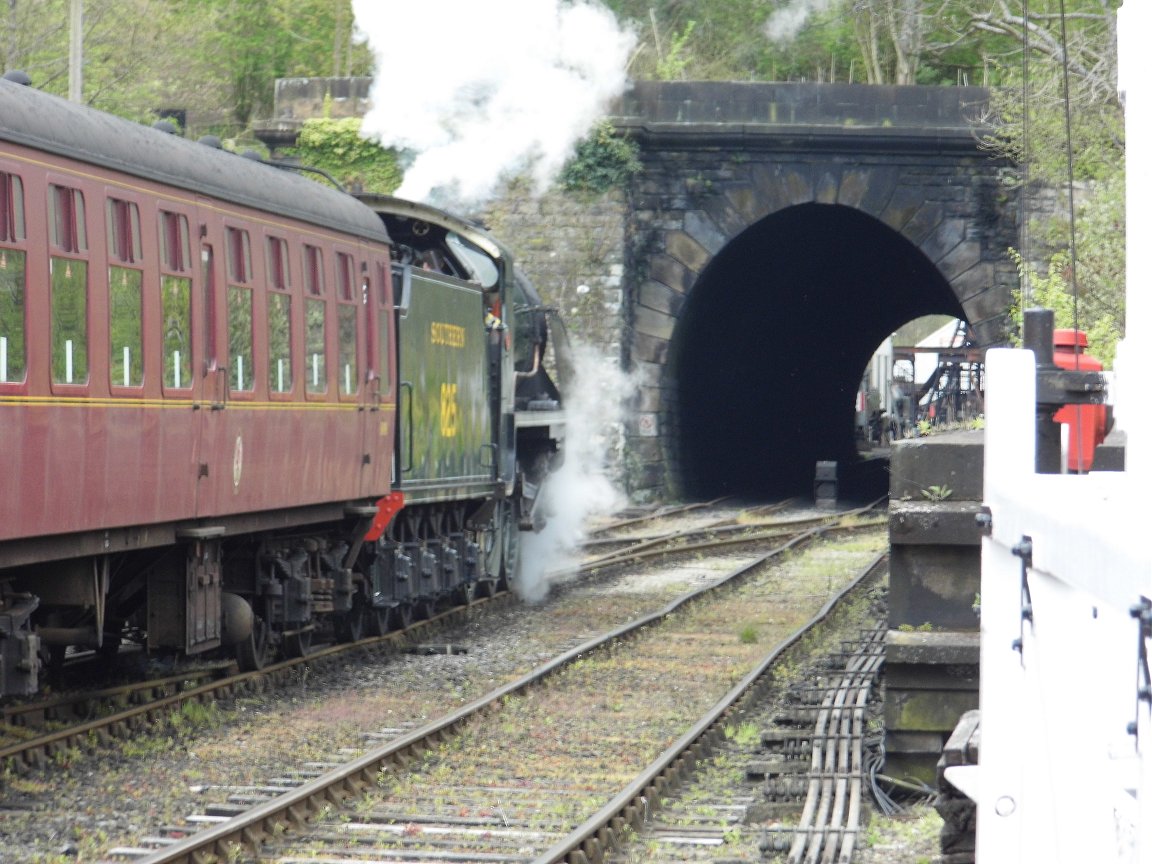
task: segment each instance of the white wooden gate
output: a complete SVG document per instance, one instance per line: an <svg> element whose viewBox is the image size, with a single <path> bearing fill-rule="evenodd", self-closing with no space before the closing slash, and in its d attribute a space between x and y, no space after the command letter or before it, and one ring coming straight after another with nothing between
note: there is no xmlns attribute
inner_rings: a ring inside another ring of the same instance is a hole
<svg viewBox="0 0 1152 864"><path fill-rule="evenodd" d="M1148 655L1152 637L1152 351L1152 2L1127 0L1120 12L1121 91L1126 96L1127 160L1127 336L1117 363L1116 415L1128 435L1125 472L1078 475L1035 474L1035 361L1031 351L999 349L988 352L984 497L992 518L982 549L980 737L979 767L948 768L947 778L977 801L977 862L1061 862L1152 861L1152 696Z"/></svg>

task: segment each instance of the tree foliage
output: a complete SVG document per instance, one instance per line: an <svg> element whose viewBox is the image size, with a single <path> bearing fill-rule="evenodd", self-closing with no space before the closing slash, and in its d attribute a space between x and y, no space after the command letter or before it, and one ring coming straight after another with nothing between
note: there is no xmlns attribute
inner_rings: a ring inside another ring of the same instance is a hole
<svg viewBox="0 0 1152 864"><path fill-rule="evenodd" d="M567 191L599 194L623 185L630 175L641 169L635 142L617 136L610 122L602 121L576 147L573 155L565 164L558 179L561 187Z"/></svg>
<svg viewBox="0 0 1152 864"><path fill-rule="evenodd" d="M974 27L975 10L970 0L808 0L804 2L737 0L605 0L621 19L628 20L641 37L631 70L635 77L659 78L668 47L687 34L677 54L684 67L684 77L707 79L864 82L873 83L994 83L996 68L988 61L1012 41L1006 33Z"/></svg>
<svg viewBox="0 0 1152 864"><path fill-rule="evenodd" d="M369 74L372 60L366 45L355 42L351 0L205 0L186 4L171 0L83 0L84 102L111 112L143 121L163 107L184 109L207 127L195 130L238 134L271 114L275 81L277 77ZM38 88L63 95L68 91L69 0L8 0L0 17L0 63L6 69L25 69Z"/></svg>
<svg viewBox="0 0 1152 864"><path fill-rule="evenodd" d="M1019 265L1022 281L1020 306L1045 305L1055 309L1057 327L1078 327L1088 332L1091 352L1109 362L1123 330L1125 284L1123 111L1116 93L1115 0L1083 0L1061 28L1057 0L1031 0L1028 24L1027 87L1023 75L1023 55L1002 73L1007 84L993 95L995 130L986 143L1013 158L1019 169L1013 181L1022 186L1026 206ZM982 27L998 27L1024 41L1023 19L1003 0L999 0L1000 19L980 21ZM1064 71L1065 40L1067 45L1067 102Z"/></svg>
<svg viewBox="0 0 1152 864"><path fill-rule="evenodd" d="M273 106L273 87L276 78L336 74L365 74L370 68L370 59L365 46L353 44L350 0L203 0L202 13L207 16L206 31L213 36L201 46L213 59L231 93L230 103L235 121L241 128L249 125L253 119L269 117Z"/></svg>
<svg viewBox="0 0 1152 864"><path fill-rule="evenodd" d="M148 0L86 0L83 11L84 100L111 112L143 120L165 103L163 79L158 73L159 60L179 51L179 38L170 28L169 4ZM37 88L63 95L67 93L69 77L70 0L8 0L0 46L0 63L6 69L20 69L28 73Z"/></svg>
<svg viewBox="0 0 1152 864"><path fill-rule="evenodd" d="M389 194L399 186L402 176L397 154L360 135L361 120L357 118L324 119L307 120L301 129L296 147L289 150L287 155L295 157L302 165L317 168L326 172L350 190Z"/></svg>

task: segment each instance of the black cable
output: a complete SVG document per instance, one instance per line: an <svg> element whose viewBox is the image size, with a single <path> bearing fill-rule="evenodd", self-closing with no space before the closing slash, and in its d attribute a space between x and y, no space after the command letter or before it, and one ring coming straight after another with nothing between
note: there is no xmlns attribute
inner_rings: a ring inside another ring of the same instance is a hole
<svg viewBox="0 0 1152 864"><path fill-rule="evenodd" d="M1073 321L1073 368L1079 372L1081 352L1079 348L1079 306L1076 216L1074 186L1074 161L1071 119L1071 102L1065 0L1060 0L1060 15L1064 118L1066 142L1066 162L1069 217L1069 258ZM1082 427L1085 409L1078 407L1073 410L1077 446L1076 461L1077 470L1083 470L1084 431Z"/></svg>
<svg viewBox="0 0 1152 864"><path fill-rule="evenodd" d="M1030 305L1031 289L1029 274L1030 258L1027 201L1029 181L1030 140L1029 91L1030 70L1029 65L1030 42L1028 0L1023 0L1022 9L1022 50L1021 73L1022 77L1021 94L1022 108L1020 158L1021 186L1019 206L1020 236L1020 244L1021 312Z"/></svg>
<svg viewBox="0 0 1152 864"><path fill-rule="evenodd" d="M1071 102L1065 0L1060 0L1060 14L1064 119L1066 142L1066 162L1069 215L1070 220L1069 235L1070 275L1073 300L1073 329L1079 332L1077 266L1076 219L1074 188L1074 161L1071 119ZM1079 368L1079 351L1076 351L1076 368Z"/></svg>

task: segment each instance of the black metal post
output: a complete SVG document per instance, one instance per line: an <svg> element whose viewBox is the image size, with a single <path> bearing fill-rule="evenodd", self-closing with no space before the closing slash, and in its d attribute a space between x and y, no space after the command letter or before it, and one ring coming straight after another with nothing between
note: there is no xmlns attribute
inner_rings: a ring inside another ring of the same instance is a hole
<svg viewBox="0 0 1152 864"><path fill-rule="evenodd" d="M1047 373L1056 371L1053 346L1054 316L1053 310L1038 308L1024 310L1022 338L1024 348L1033 351L1036 362L1038 382ZM1036 406L1036 452L1035 469L1037 473L1061 473L1061 426L1052 419L1058 407L1046 404L1038 398Z"/></svg>

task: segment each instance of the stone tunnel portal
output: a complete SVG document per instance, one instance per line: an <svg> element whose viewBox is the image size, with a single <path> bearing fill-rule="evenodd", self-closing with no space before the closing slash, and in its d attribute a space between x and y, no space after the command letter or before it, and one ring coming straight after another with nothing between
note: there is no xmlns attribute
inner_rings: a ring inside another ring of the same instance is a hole
<svg viewBox="0 0 1152 864"><path fill-rule="evenodd" d="M844 465L858 460L853 428L856 392L867 363L881 342L903 324L922 315L943 314L964 318L963 310L943 276L910 241L872 216L841 205L805 204L782 209L755 223L727 244L702 272L683 307L673 339L670 370L678 396L677 437L679 483L686 498L707 498L729 495L763 498L811 494L816 461L834 460Z"/></svg>

